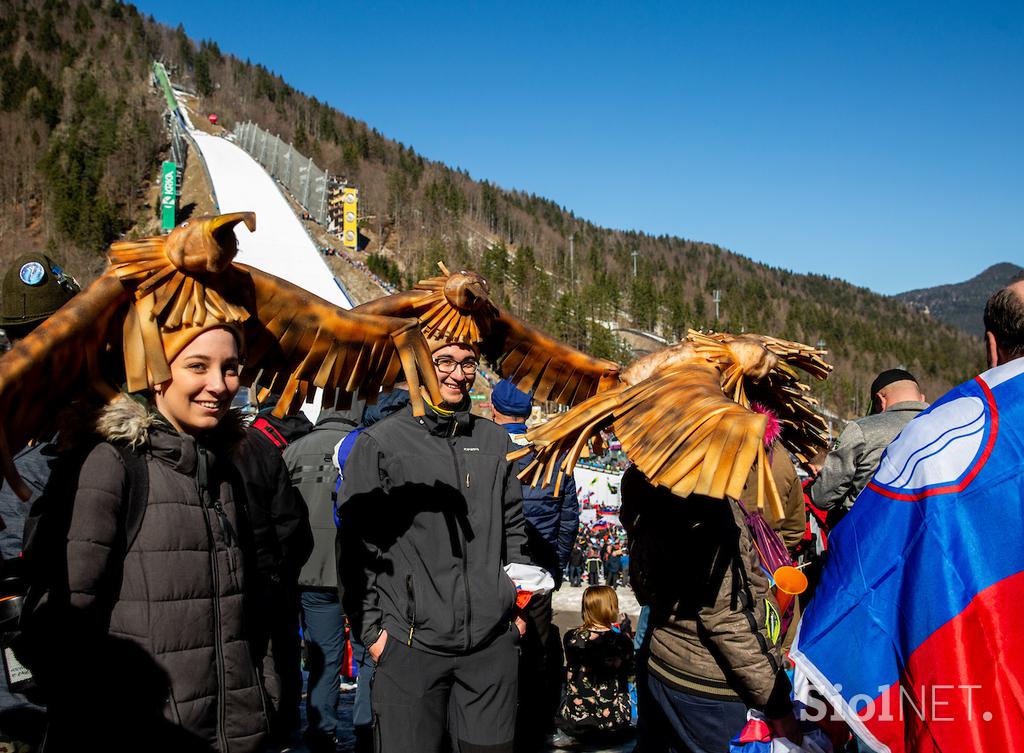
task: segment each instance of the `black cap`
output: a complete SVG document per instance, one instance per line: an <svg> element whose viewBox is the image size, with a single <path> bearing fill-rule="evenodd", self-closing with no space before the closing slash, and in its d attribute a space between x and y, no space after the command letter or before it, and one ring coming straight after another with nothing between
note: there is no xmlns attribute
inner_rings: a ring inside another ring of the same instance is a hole
<svg viewBox="0 0 1024 753"><path fill-rule="evenodd" d="M874 380L871 385L869 397L872 405L871 413L877 413L876 409L875 396L884 388L896 382L903 381L909 381L918 384L917 379L909 372L900 368L895 368L881 372Z"/></svg>
<svg viewBox="0 0 1024 753"><path fill-rule="evenodd" d="M0 326L8 328L19 328L23 325L36 324L47 318L74 296L81 289L77 281L45 254L35 252L18 256L4 276L0 304Z"/></svg>

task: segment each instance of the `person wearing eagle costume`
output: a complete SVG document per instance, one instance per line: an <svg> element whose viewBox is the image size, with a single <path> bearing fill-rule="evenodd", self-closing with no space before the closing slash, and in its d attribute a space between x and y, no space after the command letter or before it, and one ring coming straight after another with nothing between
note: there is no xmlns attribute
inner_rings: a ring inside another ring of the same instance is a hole
<svg viewBox="0 0 1024 753"><path fill-rule="evenodd" d="M412 290L365 303L355 311L393 316L417 316L431 347L444 402L432 405L421 419L403 410L361 433L347 458L339 497L341 574L346 612L376 665L373 684L374 733L379 751L443 751L448 734L462 751L512 752L515 729L518 673L516 640L526 625L518 615L532 594L541 595L555 585L550 575L528 559L520 486L515 465L505 457L514 447L505 429L470 413L469 391L477 374L481 354L501 363L505 372L517 362L519 374L537 393L567 402L589 396L618 365L572 350L503 312L488 299L488 282L473 272L446 273L420 283Z"/></svg>
<svg viewBox="0 0 1024 753"><path fill-rule="evenodd" d="M613 429L634 465L633 473L642 483L635 488L657 488L661 496L635 500L642 509L678 504L683 512L698 513L698 499L711 508L722 532L746 530L747 520L735 518L731 508L750 483L756 513L765 507L775 520L784 515L763 443L768 411L778 418L783 444L803 461L825 445L825 427L796 371L796 367L823 379L831 369L822 359L824 351L767 336L689 333L685 341L640 359L627 368L579 352L522 323L488 299L487 281L472 272L449 273L442 265L443 276L421 281L414 289L365 304L356 310L389 315L418 316L429 339L441 343L473 342L499 373L538 400L553 400L573 408L525 435L530 445L509 453L509 460L532 457L517 475L524 483L554 485L556 494L591 439L596 439L604 429ZM777 648L762 648L765 671L742 698L746 703L788 713L788 684L783 679L773 693L779 669ZM779 630L779 611L767 590L767 578L761 578L753 589L760 602L751 617L766 622L769 603ZM748 574L759 568L749 532L742 550L743 567ZM766 624L748 633L752 644L769 641ZM723 724L722 749L737 729L726 729ZM673 532L656 526L651 535L664 538ZM381 658L385 666L392 655L387 648ZM725 621L726 630L735 630L736 622Z"/></svg>
<svg viewBox="0 0 1024 753"><path fill-rule="evenodd" d="M102 403L90 437L76 440L62 427L67 463L32 509L33 530L26 532L25 556L29 582L18 654L48 697L50 716L46 750L57 751L94 745L110 750L174 750L261 751L268 731L265 694L247 617L262 605L250 603L251 544L244 489L231 451L243 434L230 404L241 384L257 382L282 395L278 411L294 410L316 387L323 388L325 406L350 403L354 391L371 401L401 378L415 386L414 410L423 411L420 383L433 401L441 400L426 346L415 321L351 314L271 276L232 262L237 249L233 227L243 221L254 231L254 214L239 213L187 222L165 237L113 244L105 274L0 359L0 458L8 484L26 496L9 451L47 432L58 409L75 401L72 412L99 396Z"/></svg>
<svg viewBox="0 0 1024 753"><path fill-rule="evenodd" d="M818 349L761 335L704 334L691 331L683 342L640 359L621 372L618 385L587 400L548 423L526 433L536 455L521 475L535 482L556 472L569 472L589 439L612 428L632 463L623 478L621 517L630 539L630 577L639 601L651 607L648 636L641 654L638 684L640 746L646 751L710 753L728 748L729 739L743 727L748 707L767 713L777 736L801 737L789 703L789 683L781 666L779 645L783 614L770 590L767 541L758 541L761 508L776 520L784 514L763 441L769 412L780 422L782 444L802 461L824 443L824 425L794 367L823 379L830 369ZM753 500L752 511L739 504L740 497Z"/></svg>

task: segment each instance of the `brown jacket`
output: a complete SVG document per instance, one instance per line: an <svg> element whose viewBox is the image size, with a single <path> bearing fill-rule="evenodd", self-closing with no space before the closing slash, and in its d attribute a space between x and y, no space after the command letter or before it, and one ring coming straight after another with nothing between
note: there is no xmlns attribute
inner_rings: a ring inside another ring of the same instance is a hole
<svg viewBox="0 0 1024 753"><path fill-rule="evenodd" d="M802 486L793 463L788 453L782 446L777 444L771 452L771 471L783 508L783 517L778 519L773 516L770 510L766 509L764 515L771 528L779 534L788 550L792 552L803 538L806 526L806 516ZM756 509L756 487L753 471L740 497L747 510L752 511Z"/></svg>
<svg viewBox="0 0 1024 753"><path fill-rule="evenodd" d="M631 466L622 480L620 518L630 540L630 579L640 602L650 607L647 668L656 678L683 692L717 700L740 701L764 711L771 719L783 716L791 710L788 679L781 667L778 645L781 624L778 609L754 549L751 535L735 502L696 496L680 499L664 488L652 487L638 470Z"/></svg>

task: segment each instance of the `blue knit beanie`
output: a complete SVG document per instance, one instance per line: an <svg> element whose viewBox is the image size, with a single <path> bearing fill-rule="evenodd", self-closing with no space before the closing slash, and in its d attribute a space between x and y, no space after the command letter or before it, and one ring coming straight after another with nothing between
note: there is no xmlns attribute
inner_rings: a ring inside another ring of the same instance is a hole
<svg viewBox="0 0 1024 753"><path fill-rule="evenodd" d="M527 417L531 414L532 406L532 400L530 395L520 390L508 380L502 379L493 389L491 400L494 409L507 416L516 417Z"/></svg>

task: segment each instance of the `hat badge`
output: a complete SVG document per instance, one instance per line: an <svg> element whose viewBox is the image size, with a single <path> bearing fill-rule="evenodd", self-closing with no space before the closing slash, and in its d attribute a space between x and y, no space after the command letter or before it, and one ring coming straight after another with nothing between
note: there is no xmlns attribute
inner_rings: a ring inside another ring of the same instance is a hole
<svg viewBox="0 0 1024 753"><path fill-rule="evenodd" d="M19 274L21 281L27 285L34 286L40 285L45 279L45 269L42 264L37 261L31 261L24 264L21 268Z"/></svg>

